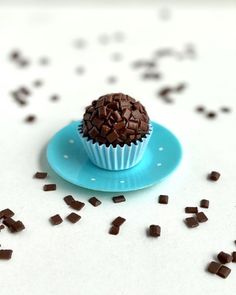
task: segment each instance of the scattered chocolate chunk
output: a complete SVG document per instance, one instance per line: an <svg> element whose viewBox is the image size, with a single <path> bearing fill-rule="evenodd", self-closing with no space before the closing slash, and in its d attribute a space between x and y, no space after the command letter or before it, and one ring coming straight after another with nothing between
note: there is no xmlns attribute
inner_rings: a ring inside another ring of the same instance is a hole
<svg viewBox="0 0 236 295"><path fill-rule="evenodd" d="M75 200L72 195L68 195L64 197L64 200L67 205L71 205L72 202L75 201Z"/></svg>
<svg viewBox="0 0 236 295"><path fill-rule="evenodd" d="M124 196L125 195L120 195L118 196L114 196L112 199L114 203L116 203L125 202L126 200Z"/></svg>
<svg viewBox="0 0 236 295"><path fill-rule="evenodd" d="M217 255L218 260L223 264L229 263L232 262L233 257L229 254L222 251Z"/></svg>
<svg viewBox="0 0 236 295"><path fill-rule="evenodd" d="M58 101L59 100L59 96L57 95L52 95L50 98L51 101Z"/></svg>
<svg viewBox="0 0 236 295"><path fill-rule="evenodd" d="M185 209L185 213L198 213L198 208L196 207L186 207Z"/></svg>
<svg viewBox="0 0 236 295"><path fill-rule="evenodd" d="M232 252L232 262L236 262L236 252L234 252L236 251Z"/></svg>
<svg viewBox="0 0 236 295"><path fill-rule="evenodd" d="M231 271L231 269L223 265L222 265L219 270L218 269L217 275L223 278L227 278Z"/></svg>
<svg viewBox="0 0 236 295"><path fill-rule="evenodd" d="M112 222L111 224L114 226L119 227L127 220L125 218L118 216L120 217L115 218Z"/></svg>
<svg viewBox="0 0 236 295"><path fill-rule="evenodd" d="M109 234L113 235L117 235L119 232L119 227L115 226L112 226L109 231Z"/></svg>
<svg viewBox="0 0 236 295"><path fill-rule="evenodd" d="M90 204L91 204L95 207L99 206L100 204L101 206L101 201L96 198L97 197L93 197L88 200Z"/></svg>
<svg viewBox="0 0 236 295"><path fill-rule="evenodd" d="M217 114L215 112L211 111L207 113L206 116L211 119L215 118Z"/></svg>
<svg viewBox="0 0 236 295"><path fill-rule="evenodd" d="M222 107L220 108L221 112L226 113L232 112L230 111L232 110L228 107Z"/></svg>
<svg viewBox="0 0 236 295"><path fill-rule="evenodd" d="M194 228L198 226L199 224L196 218L194 217L190 217L185 219L185 224L186 222L187 227L192 228Z"/></svg>
<svg viewBox="0 0 236 295"><path fill-rule="evenodd" d="M208 219L206 215L205 216L204 212L200 212L196 214L196 219L197 217L198 222L202 223L207 221Z"/></svg>
<svg viewBox="0 0 236 295"><path fill-rule="evenodd" d="M74 224L74 223L78 222L81 218L81 216L73 212L69 214L66 218L67 220Z"/></svg>
<svg viewBox="0 0 236 295"><path fill-rule="evenodd" d="M23 223L21 223L23 222L19 220L15 222L12 227L14 231L15 232L19 232L25 229L25 227Z"/></svg>
<svg viewBox="0 0 236 295"><path fill-rule="evenodd" d="M166 87L162 88L159 92L159 96L167 96L168 95L173 91L171 87Z"/></svg>
<svg viewBox="0 0 236 295"><path fill-rule="evenodd" d="M206 199L202 199L200 202L200 207L203 208L209 208L209 200Z"/></svg>
<svg viewBox="0 0 236 295"><path fill-rule="evenodd" d="M205 107L203 106L197 106L195 110L200 113L203 113L205 111Z"/></svg>
<svg viewBox="0 0 236 295"><path fill-rule="evenodd" d="M180 83L175 87L175 91L177 92L181 92L186 88L186 84L184 83Z"/></svg>
<svg viewBox="0 0 236 295"><path fill-rule="evenodd" d="M50 216L50 221L52 225L58 225L62 223L63 221L60 215L58 214L57 214L53 216L51 218Z"/></svg>
<svg viewBox="0 0 236 295"><path fill-rule="evenodd" d="M36 116L34 115L29 115L23 120L28 123L32 123L36 120Z"/></svg>
<svg viewBox="0 0 236 295"><path fill-rule="evenodd" d="M12 51L10 54L10 58L13 60L18 60L21 54L20 55L20 51L16 50Z"/></svg>
<svg viewBox="0 0 236 295"><path fill-rule="evenodd" d="M160 195L159 198L159 203L162 204L168 204L168 197L169 199L168 195Z"/></svg>
<svg viewBox="0 0 236 295"><path fill-rule="evenodd" d="M46 178L48 174L45 172L36 172L34 176L35 178L40 179L45 179Z"/></svg>
<svg viewBox="0 0 236 295"><path fill-rule="evenodd" d="M217 181L220 177L220 173L215 171L213 171L208 175L208 179L213 181Z"/></svg>
<svg viewBox="0 0 236 295"><path fill-rule="evenodd" d="M3 224L7 227L8 227L8 229L12 232L16 231L14 229L15 220L14 220L10 217L8 217L3 220Z"/></svg>
<svg viewBox="0 0 236 295"><path fill-rule="evenodd" d="M161 227L158 225L150 225L149 230L149 236L154 237L159 237L161 233Z"/></svg>
<svg viewBox="0 0 236 295"><path fill-rule="evenodd" d="M42 80L36 80L33 82L33 86L37 87L41 87L43 84Z"/></svg>
<svg viewBox="0 0 236 295"><path fill-rule="evenodd" d="M5 218L3 219L14 216L15 213L11 210L7 208L8 209L5 209L1 211L0 212L0 219Z"/></svg>
<svg viewBox="0 0 236 295"><path fill-rule="evenodd" d="M7 260L11 259L13 251L14 250L6 249L1 249L0 252L0 260Z"/></svg>
<svg viewBox="0 0 236 295"><path fill-rule="evenodd" d="M79 211L80 210L86 205L82 202L74 200L74 202L73 200L70 204L70 207L74 209Z"/></svg>
<svg viewBox="0 0 236 295"><path fill-rule="evenodd" d="M56 184L46 184L43 186L43 190L46 191L55 191L56 189Z"/></svg>
<svg viewBox="0 0 236 295"><path fill-rule="evenodd" d="M0 226L0 233L1 231L2 230L6 227L2 224Z"/></svg>
<svg viewBox="0 0 236 295"><path fill-rule="evenodd" d="M210 273L215 274L218 272L221 266L221 264L217 262L213 261L208 265L208 269L207 269Z"/></svg>

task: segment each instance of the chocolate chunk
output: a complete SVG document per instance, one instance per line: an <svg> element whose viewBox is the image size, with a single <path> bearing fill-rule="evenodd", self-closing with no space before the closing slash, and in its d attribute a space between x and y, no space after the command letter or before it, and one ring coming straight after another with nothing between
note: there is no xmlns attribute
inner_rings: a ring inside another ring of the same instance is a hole
<svg viewBox="0 0 236 295"><path fill-rule="evenodd" d="M162 204L168 204L168 197L169 199L168 195L160 195L159 198L159 203Z"/></svg>
<svg viewBox="0 0 236 295"><path fill-rule="evenodd" d="M196 106L196 111L201 113L205 111L205 110L204 106L198 106L197 108Z"/></svg>
<svg viewBox="0 0 236 295"><path fill-rule="evenodd" d="M118 216L120 217L115 218L112 222L111 224L114 226L119 227L127 220L125 218Z"/></svg>
<svg viewBox="0 0 236 295"><path fill-rule="evenodd" d="M207 269L210 273L215 274L218 272L221 266L221 264L214 261L213 261L208 265L208 269Z"/></svg>
<svg viewBox="0 0 236 295"><path fill-rule="evenodd" d="M33 123L36 119L36 116L34 115L29 115L25 118L25 122L29 123Z"/></svg>
<svg viewBox="0 0 236 295"><path fill-rule="evenodd" d="M11 230L13 228L15 221L16 220L14 220L10 217L8 217L3 220L3 224Z"/></svg>
<svg viewBox="0 0 236 295"><path fill-rule="evenodd" d="M73 212L69 214L66 218L67 220L74 224L74 223L78 222L81 218L82 217L77 214Z"/></svg>
<svg viewBox="0 0 236 295"><path fill-rule="evenodd" d="M56 189L56 184L46 184L43 186L43 190L46 191L55 191Z"/></svg>
<svg viewBox="0 0 236 295"><path fill-rule="evenodd" d="M186 84L185 83L181 83L177 85L175 89L176 92L181 92L186 88Z"/></svg>
<svg viewBox="0 0 236 295"><path fill-rule="evenodd" d="M217 255L218 260L223 264L224 264L232 262L233 258L231 255L222 251Z"/></svg>
<svg viewBox="0 0 236 295"><path fill-rule="evenodd" d="M23 222L19 220L15 222L14 223L11 227L12 231L15 232L19 232L25 229L25 227L23 223L21 223Z"/></svg>
<svg viewBox="0 0 236 295"><path fill-rule="evenodd" d="M113 143L119 136L116 130L113 131L107 135L107 139L109 143Z"/></svg>
<svg viewBox="0 0 236 295"><path fill-rule="evenodd" d="M113 226L112 226L109 231L109 234L113 235L117 235L119 232L119 227Z"/></svg>
<svg viewBox="0 0 236 295"><path fill-rule="evenodd" d="M126 200L124 196L125 195L120 195L118 196L114 196L112 199L114 203L116 203L125 202Z"/></svg>
<svg viewBox="0 0 236 295"><path fill-rule="evenodd" d="M192 228L194 228L198 226L199 224L196 218L194 217L190 217L185 219L185 224L186 222L187 227Z"/></svg>
<svg viewBox="0 0 236 295"><path fill-rule="evenodd" d="M228 107L222 107L220 108L221 112L226 113L232 112L230 111L232 110Z"/></svg>
<svg viewBox="0 0 236 295"><path fill-rule="evenodd" d="M6 249L1 249L0 252L0 260L7 260L11 259L13 251L14 250Z"/></svg>
<svg viewBox="0 0 236 295"><path fill-rule="evenodd" d="M161 227L158 225L150 225L149 230L149 236L154 237L159 237L161 233Z"/></svg>
<svg viewBox="0 0 236 295"><path fill-rule="evenodd" d="M2 224L0 226L0 233L1 231L2 230L6 227Z"/></svg>
<svg viewBox="0 0 236 295"><path fill-rule="evenodd" d="M71 205L72 202L76 200L70 195L68 195L64 197L64 200L67 205Z"/></svg>
<svg viewBox="0 0 236 295"><path fill-rule="evenodd" d="M99 206L99 204L100 206L102 202L95 197L93 197L88 200L90 204L91 204L95 207Z"/></svg>
<svg viewBox="0 0 236 295"><path fill-rule="evenodd" d="M234 252L236 251L232 252L232 262L236 262L236 252Z"/></svg>
<svg viewBox="0 0 236 295"><path fill-rule="evenodd" d="M217 181L220 177L220 173L215 171L213 171L208 175L208 179L213 181Z"/></svg>
<svg viewBox="0 0 236 295"><path fill-rule="evenodd" d="M207 113L206 116L211 119L215 118L216 117L216 113L212 111L211 111Z"/></svg>
<svg viewBox="0 0 236 295"><path fill-rule="evenodd" d="M79 211L80 210L86 205L82 202L74 200L74 202L73 200L70 204L70 207L74 209Z"/></svg>
<svg viewBox="0 0 236 295"><path fill-rule="evenodd" d="M196 219L197 217L198 222L202 223L207 221L208 219L206 215L205 216L204 212L200 212L196 214Z"/></svg>
<svg viewBox="0 0 236 295"><path fill-rule="evenodd" d="M5 218L3 219L14 216L15 213L11 210L7 208L8 209L5 209L1 211L0 212L0 219Z"/></svg>
<svg viewBox="0 0 236 295"><path fill-rule="evenodd" d="M219 270L218 269L217 275L223 278L227 278L231 271L231 269L223 265L222 265Z"/></svg>
<svg viewBox="0 0 236 295"><path fill-rule="evenodd" d="M50 221L52 225L58 225L62 223L63 221L60 215L58 214L57 214L53 216L51 218L50 216Z"/></svg>
<svg viewBox="0 0 236 295"><path fill-rule="evenodd" d="M185 213L198 213L198 208L196 207L186 207L185 209Z"/></svg>
<svg viewBox="0 0 236 295"><path fill-rule="evenodd" d="M209 200L203 199L200 201L200 207L203 208L209 208Z"/></svg>
<svg viewBox="0 0 236 295"><path fill-rule="evenodd" d="M48 174L45 172L36 172L34 176L35 178L40 179L45 179L46 178Z"/></svg>
<svg viewBox="0 0 236 295"><path fill-rule="evenodd" d="M173 90L171 87L166 87L162 88L159 92L159 96L163 96L161 97L169 95Z"/></svg>

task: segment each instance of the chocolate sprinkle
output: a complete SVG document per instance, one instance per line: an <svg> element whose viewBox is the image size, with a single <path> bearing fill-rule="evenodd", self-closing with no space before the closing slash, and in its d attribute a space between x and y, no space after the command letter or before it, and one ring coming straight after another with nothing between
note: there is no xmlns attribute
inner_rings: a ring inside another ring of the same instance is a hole
<svg viewBox="0 0 236 295"><path fill-rule="evenodd" d="M45 179L46 178L48 174L45 172L36 172L34 176L35 178L40 179Z"/></svg>
<svg viewBox="0 0 236 295"><path fill-rule="evenodd" d="M62 223L63 221L60 215L58 214L57 214L53 216L51 218L50 216L50 221L52 225L58 225Z"/></svg>
<svg viewBox="0 0 236 295"><path fill-rule="evenodd" d="M78 222L81 218L81 216L73 212L69 214L66 218L67 220L74 224L74 223Z"/></svg>
<svg viewBox="0 0 236 295"><path fill-rule="evenodd" d="M114 203L119 203L127 201L126 200L124 196L125 195L120 195L118 196L114 196L112 199Z"/></svg>
<svg viewBox="0 0 236 295"><path fill-rule="evenodd" d="M43 186L43 190L46 191L55 191L56 189L56 184L47 184Z"/></svg>
<svg viewBox="0 0 236 295"><path fill-rule="evenodd" d="M223 264L224 264L232 262L233 258L231 255L222 251L217 255L218 260Z"/></svg>
<svg viewBox="0 0 236 295"><path fill-rule="evenodd" d="M0 252L0 260L7 260L11 259L13 251L14 250L6 249L1 249Z"/></svg>
<svg viewBox="0 0 236 295"><path fill-rule="evenodd" d="M95 207L99 206L99 204L100 206L102 202L95 197L93 197L88 200L90 204L91 204Z"/></svg>

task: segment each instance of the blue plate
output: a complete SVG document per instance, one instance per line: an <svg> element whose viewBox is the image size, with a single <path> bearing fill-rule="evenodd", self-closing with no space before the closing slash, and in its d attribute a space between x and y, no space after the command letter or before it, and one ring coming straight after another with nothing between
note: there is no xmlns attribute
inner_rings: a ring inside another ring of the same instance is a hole
<svg viewBox="0 0 236 295"><path fill-rule="evenodd" d="M161 181L175 169L180 161L181 157L181 147L177 138L168 130L162 126L152 121L153 132L142 160L135 167L121 171L110 171L99 168L92 164L84 150L82 143L77 133L77 128L81 121L76 121L60 130L50 141L47 148L47 158L50 166L57 174L69 182L82 187L98 191L115 192L121 192L132 191L145 188Z"/></svg>

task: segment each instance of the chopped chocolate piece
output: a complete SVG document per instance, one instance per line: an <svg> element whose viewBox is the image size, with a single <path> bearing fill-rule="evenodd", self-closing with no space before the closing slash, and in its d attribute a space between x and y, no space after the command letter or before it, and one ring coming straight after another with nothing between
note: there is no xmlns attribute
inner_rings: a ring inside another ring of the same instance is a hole
<svg viewBox="0 0 236 295"><path fill-rule="evenodd" d="M168 197L169 199L168 195L160 195L159 198L159 203L162 204L168 204Z"/></svg>
<svg viewBox="0 0 236 295"><path fill-rule="evenodd" d="M8 217L3 220L3 224L10 229L10 231L14 232L15 230L14 229L14 225L16 221L11 218L12 217Z"/></svg>
<svg viewBox="0 0 236 295"><path fill-rule="evenodd" d="M46 178L48 174L45 172L36 172L34 176L35 178L40 179L45 179Z"/></svg>
<svg viewBox="0 0 236 295"><path fill-rule="evenodd" d="M232 252L232 262L236 262L236 252L234 252L236 251Z"/></svg>
<svg viewBox="0 0 236 295"><path fill-rule="evenodd" d="M64 200L67 205L71 205L72 202L75 201L75 200L72 195L68 195L64 197Z"/></svg>
<svg viewBox="0 0 236 295"><path fill-rule="evenodd" d="M58 101L59 100L59 96L57 95L52 95L50 98L51 101Z"/></svg>
<svg viewBox="0 0 236 295"><path fill-rule="evenodd" d="M102 202L95 197L93 197L88 200L90 204L91 204L95 207L99 206L99 204L100 206Z"/></svg>
<svg viewBox="0 0 236 295"><path fill-rule="evenodd" d="M198 222L202 223L207 221L208 219L206 215L205 216L204 212L200 212L196 214L196 219L197 217Z"/></svg>
<svg viewBox="0 0 236 295"><path fill-rule="evenodd" d="M196 106L196 111L198 112L202 112L201 113L205 111L205 107L203 106L198 106L197 108Z"/></svg>
<svg viewBox="0 0 236 295"><path fill-rule="evenodd" d="M223 278L227 278L231 271L231 269L223 265L222 265L219 270L218 269L217 275Z"/></svg>
<svg viewBox="0 0 236 295"><path fill-rule="evenodd" d="M43 190L46 191L55 191L56 189L56 184L46 184L43 186Z"/></svg>
<svg viewBox="0 0 236 295"><path fill-rule="evenodd" d="M0 233L1 231L2 230L6 227L2 224L0 226Z"/></svg>
<svg viewBox="0 0 236 295"><path fill-rule="evenodd" d="M118 216L120 217L115 218L112 222L111 224L114 226L119 227L127 220L125 218Z"/></svg>
<svg viewBox="0 0 236 295"><path fill-rule="evenodd" d="M216 113L212 111L211 111L207 113L206 116L211 119L215 118L216 117Z"/></svg>
<svg viewBox="0 0 236 295"><path fill-rule="evenodd" d="M118 196L114 196L112 199L114 203L116 203L125 202L126 200L124 196L125 195L120 195Z"/></svg>
<svg viewBox="0 0 236 295"><path fill-rule="evenodd" d="M1 211L0 212L0 219L5 218L6 218L14 216L14 212L11 210L7 208L8 209L5 209Z"/></svg>
<svg viewBox="0 0 236 295"><path fill-rule="evenodd" d="M221 266L221 264L214 261L213 261L208 265L208 269L207 269L210 273L215 274L218 272Z"/></svg>
<svg viewBox="0 0 236 295"><path fill-rule="evenodd" d="M117 235L119 232L119 227L115 226L112 226L109 231L109 234L113 235Z"/></svg>
<svg viewBox="0 0 236 295"><path fill-rule="evenodd" d="M12 224L11 229L13 232L19 232L25 229L25 227L23 223L21 223L23 222L19 220L13 223L15 224Z"/></svg>
<svg viewBox="0 0 236 295"><path fill-rule="evenodd" d="M174 90L170 87L166 87L162 88L159 92L159 96L167 96L169 94L171 94L169 93L173 91Z"/></svg>
<svg viewBox="0 0 236 295"><path fill-rule="evenodd" d="M51 218L50 216L50 221L52 225L58 225L62 223L63 221L60 215L58 214L57 214L53 216Z"/></svg>
<svg viewBox="0 0 236 295"><path fill-rule="evenodd" d="M4 249L0 250L0 260L7 260L11 259L13 251L14 250L7 249Z"/></svg>
<svg viewBox="0 0 236 295"><path fill-rule="evenodd" d="M198 226L199 224L196 218L194 217L190 217L185 219L185 224L186 222L187 227L192 228L194 228Z"/></svg>
<svg viewBox="0 0 236 295"><path fill-rule="evenodd" d="M221 112L226 113L232 112L230 111L232 110L228 107L222 107L220 108Z"/></svg>
<svg viewBox="0 0 236 295"><path fill-rule="evenodd" d="M81 218L82 217L77 214L73 212L69 214L66 218L66 219L72 223L74 223L78 222Z"/></svg>
<svg viewBox="0 0 236 295"><path fill-rule="evenodd" d="M218 260L223 264L224 264L232 262L233 258L231 255L222 251L217 255Z"/></svg>
<svg viewBox="0 0 236 295"><path fill-rule="evenodd" d="M220 173L215 171L213 171L208 175L208 179L213 181L217 181L220 177Z"/></svg>
<svg viewBox="0 0 236 295"><path fill-rule="evenodd" d="M70 207L74 209L79 211L80 210L86 205L82 202L74 200L74 202L73 200L70 204Z"/></svg>
<svg viewBox="0 0 236 295"><path fill-rule="evenodd" d="M36 120L36 116L34 115L29 115L23 120L28 123L32 123Z"/></svg>
<svg viewBox="0 0 236 295"><path fill-rule="evenodd" d="M200 207L203 208L209 208L209 200L203 199L200 201Z"/></svg>
<svg viewBox="0 0 236 295"><path fill-rule="evenodd" d="M158 225L150 225L149 230L149 236L154 237L159 237L161 233L161 227Z"/></svg>
<svg viewBox="0 0 236 295"><path fill-rule="evenodd" d="M198 213L198 208L196 207L186 207L185 209L185 213Z"/></svg>

